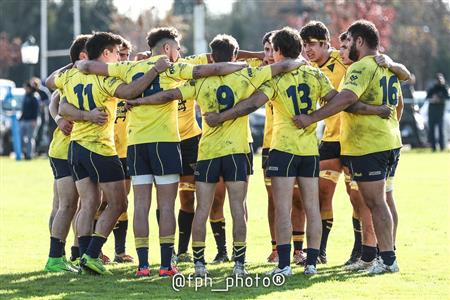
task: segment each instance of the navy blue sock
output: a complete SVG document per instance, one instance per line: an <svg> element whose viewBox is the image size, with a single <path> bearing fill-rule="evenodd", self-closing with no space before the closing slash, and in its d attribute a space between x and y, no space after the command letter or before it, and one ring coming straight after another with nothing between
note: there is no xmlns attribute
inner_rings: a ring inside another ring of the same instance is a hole
<svg viewBox="0 0 450 300"><path fill-rule="evenodd" d="M384 251L380 252L380 255L383 260L384 264L390 266L393 264L396 259L396 256L394 251Z"/></svg>
<svg viewBox="0 0 450 300"><path fill-rule="evenodd" d="M290 266L290 260L291 244L285 244L281 245L277 245L277 250L279 258L278 268L282 269L287 266Z"/></svg>
<svg viewBox="0 0 450 300"><path fill-rule="evenodd" d="M92 258L98 258L101 251L101 249L103 245L106 241L106 238L101 236L95 235L93 237L92 235L91 241L89 245L87 251L86 249L86 254L90 256Z"/></svg>
<svg viewBox="0 0 450 300"><path fill-rule="evenodd" d="M78 236L79 252L79 257L82 257L85 252L86 254L86 251L89 245L91 240L91 236L80 236L79 238Z"/></svg>
<svg viewBox="0 0 450 300"><path fill-rule="evenodd" d="M148 249L150 248L144 247L140 248L138 248L136 249L138 257L139 263L138 267L141 268L147 268L149 267L148 258Z"/></svg>
<svg viewBox="0 0 450 300"><path fill-rule="evenodd" d="M319 249L308 248L307 250L307 254L306 265L312 265L316 266L317 260L317 258L319 254Z"/></svg>
<svg viewBox="0 0 450 300"><path fill-rule="evenodd" d="M377 256L377 247L365 246L367 245L362 245L362 252L361 259L365 262L370 262L374 260Z"/></svg>
<svg viewBox="0 0 450 300"><path fill-rule="evenodd" d="M174 245L173 243L162 243L160 244L161 258L161 266L162 268L170 270L171 268L171 259L173 251Z"/></svg>
<svg viewBox="0 0 450 300"><path fill-rule="evenodd" d="M123 220L125 221L118 221L115 228L114 227L113 232L115 240L115 252L116 254L120 254L125 253L126 236L128 227L128 220Z"/></svg>
<svg viewBox="0 0 450 300"><path fill-rule="evenodd" d="M64 255L63 254L64 241L61 240L57 238L51 237L50 238L50 248L49 257L54 258L60 258Z"/></svg>
<svg viewBox="0 0 450 300"><path fill-rule="evenodd" d="M80 257L80 251L79 247L73 246L71 248L71 255L70 260L74 261L76 259Z"/></svg>

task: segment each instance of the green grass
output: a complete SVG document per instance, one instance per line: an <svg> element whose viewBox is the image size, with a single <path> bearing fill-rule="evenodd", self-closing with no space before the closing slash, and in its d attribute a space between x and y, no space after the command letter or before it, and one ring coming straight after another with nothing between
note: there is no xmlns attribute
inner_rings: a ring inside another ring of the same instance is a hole
<svg viewBox="0 0 450 300"><path fill-rule="evenodd" d="M0 299L30 298L37 299L65 299L98 298L120 299L157 298L275 298L292 299L306 298L329 299L366 298L374 299L399 298L406 299L417 298L450 299L450 262L449 215L450 185L450 153L439 154L406 152L402 154L396 178L395 189L400 221L397 246L397 253L401 273L373 277L345 272L340 266L348 257L353 241L351 218L352 210L341 181L334 199L334 226L331 232L328 249L329 264L325 266L319 265L320 275L305 278L300 267L294 267L294 274L283 287L257 288L234 288L226 293L212 292L210 288L186 288L179 292L172 291L170 279L157 277L159 251L154 206L150 213L150 258L154 275L148 278L138 279L134 278L135 265L109 266L115 275L111 277L99 277L47 274L42 271L47 258L49 245L48 218L51 209L52 189L52 179L51 170L47 160L39 159L29 162L17 162L4 158L0 158ZM255 156L256 173L251 179L248 204L249 210L248 249L247 256L249 272L262 274L272 267L264 262L270 251L270 240L266 215L267 203L260 166L260 156ZM223 288L227 275L232 271L232 263L217 267L209 266L212 272L214 288ZM206 254L209 261L215 254L214 238L208 233ZM228 248L231 246L231 217L226 207ZM128 232L127 251L135 257L132 231ZM104 251L108 256L113 254L112 237L105 246ZM192 265L184 264L180 269L186 274L193 272ZM131 195L129 211L132 217L132 197ZM67 240L71 243L73 236Z"/></svg>

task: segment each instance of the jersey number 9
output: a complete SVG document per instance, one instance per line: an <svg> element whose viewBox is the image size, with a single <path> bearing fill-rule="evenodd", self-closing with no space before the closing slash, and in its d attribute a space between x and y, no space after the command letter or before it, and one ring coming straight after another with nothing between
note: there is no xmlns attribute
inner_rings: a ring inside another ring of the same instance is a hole
<svg viewBox="0 0 450 300"><path fill-rule="evenodd" d="M222 112L227 110L233 107L234 103L234 95L232 90L229 86L225 85L222 85L217 89L216 94L217 101L219 102L219 112ZM221 106L225 106L224 108L220 108Z"/></svg>

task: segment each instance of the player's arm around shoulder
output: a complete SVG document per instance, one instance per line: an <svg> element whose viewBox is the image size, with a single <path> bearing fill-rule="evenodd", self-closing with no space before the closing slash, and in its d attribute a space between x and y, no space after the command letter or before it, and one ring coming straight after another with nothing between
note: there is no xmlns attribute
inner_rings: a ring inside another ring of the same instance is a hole
<svg viewBox="0 0 450 300"><path fill-rule="evenodd" d="M61 87L62 87L61 81L60 83L59 80L61 76L62 76L64 72L72 68L73 66L73 64L71 63L55 71L46 79L45 83L48 89L49 88L51 90L55 90Z"/></svg>
<svg viewBox="0 0 450 300"><path fill-rule="evenodd" d="M96 107L94 110L88 111L81 110L76 107L67 101L68 100L64 97L60 100L59 105L58 114L65 119L71 121L86 121L100 125L106 123L108 119L108 114L101 108Z"/></svg>
<svg viewBox="0 0 450 300"><path fill-rule="evenodd" d="M222 76L230 74L241 70L249 65L245 62L220 62L218 63L207 64L199 65L194 65L192 73L192 78L196 79L199 78L211 76Z"/></svg>

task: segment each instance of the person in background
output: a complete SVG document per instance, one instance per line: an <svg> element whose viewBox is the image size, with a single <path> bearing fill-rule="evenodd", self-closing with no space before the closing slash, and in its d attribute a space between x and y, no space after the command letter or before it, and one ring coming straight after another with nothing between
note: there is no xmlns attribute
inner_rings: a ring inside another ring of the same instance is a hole
<svg viewBox="0 0 450 300"><path fill-rule="evenodd" d="M34 152L36 131L37 121L39 109L39 101L36 96L35 91L33 87L30 82L26 82L24 87L25 89L25 94L22 106L22 114L20 120L20 126L22 142L25 147L25 159L27 160L31 159Z"/></svg>
<svg viewBox="0 0 450 300"><path fill-rule="evenodd" d="M443 151L446 147L444 129L444 124L443 120L445 107L445 101L449 100L449 94L448 90L449 88L446 82L444 75L441 73L436 73L436 82L427 92L427 96L426 98L429 102L428 118L429 130L429 141L431 145L433 152L437 151L436 150L435 127L438 126L438 134L440 150Z"/></svg>
<svg viewBox="0 0 450 300"><path fill-rule="evenodd" d="M38 154L47 152L50 141L52 136L49 136L48 130L49 128L49 113L50 93L48 89L43 85L41 80L36 77L30 78L30 82L34 90L38 93L39 97L39 117L40 121L37 126L38 127L36 135L36 151Z"/></svg>

